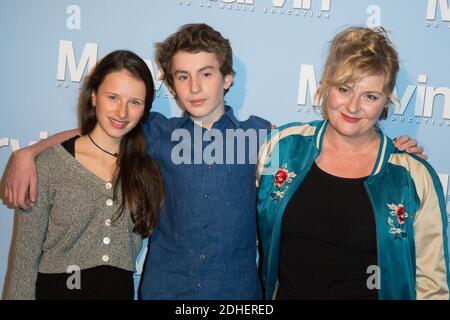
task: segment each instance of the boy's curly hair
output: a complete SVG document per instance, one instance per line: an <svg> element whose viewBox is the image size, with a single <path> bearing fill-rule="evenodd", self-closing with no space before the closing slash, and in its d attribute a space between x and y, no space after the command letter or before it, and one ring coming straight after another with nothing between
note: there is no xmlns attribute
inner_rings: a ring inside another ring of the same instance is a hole
<svg viewBox="0 0 450 320"><path fill-rule="evenodd" d="M234 75L233 65L232 50L229 40L224 38L220 33L207 24L202 23L200 24L187 24L182 26L178 31L171 35L164 41L155 44L155 57L161 72L161 79L165 81L169 88L173 90L173 76L171 72L172 62L174 55L179 51L183 51L191 53L205 52L214 53L219 62L220 70L223 76L230 75Z"/></svg>

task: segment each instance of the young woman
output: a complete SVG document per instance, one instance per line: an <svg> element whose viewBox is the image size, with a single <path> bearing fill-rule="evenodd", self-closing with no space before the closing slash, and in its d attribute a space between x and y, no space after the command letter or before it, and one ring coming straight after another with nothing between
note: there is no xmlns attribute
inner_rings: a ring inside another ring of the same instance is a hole
<svg viewBox="0 0 450 320"><path fill-rule="evenodd" d="M447 218L442 186L436 173L428 163L417 156L399 151L377 126L378 119L386 118L388 105L394 99L393 91L399 66L397 54L383 28L374 29L351 27L338 34L332 41L319 92L325 120L305 124L293 123L284 126L270 136L263 150L258 172L261 176L258 199L259 227L263 250L262 261L262 275L267 298L286 299L449 299L449 269L447 233ZM272 164L278 158L280 167L272 174L264 174L264 163Z"/></svg>
<svg viewBox="0 0 450 320"><path fill-rule="evenodd" d="M9 299L134 299L133 276L136 258L141 246L141 238L149 236L156 225L158 211L162 201L162 183L157 165L147 155L142 124L149 115L154 93L152 76L145 62L131 51L116 51L105 56L85 79L78 105L81 136L76 136L42 153L37 160L38 182L38 197L30 212L20 214L18 220L18 230L12 277L7 291Z"/></svg>

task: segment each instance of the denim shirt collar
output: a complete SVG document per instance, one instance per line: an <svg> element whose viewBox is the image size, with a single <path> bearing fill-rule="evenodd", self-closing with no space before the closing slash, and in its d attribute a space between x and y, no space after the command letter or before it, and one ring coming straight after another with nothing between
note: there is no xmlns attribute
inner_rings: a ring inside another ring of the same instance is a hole
<svg viewBox="0 0 450 320"><path fill-rule="evenodd" d="M240 127L240 123L234 115L233 109L229 106L225 104L225 111L224 113L213 125L214 128L220 129L224 126L228 119L233 124L236 129ZM178 123L178 128L183 127L190 121L192 122L190 115L188 112L184 111L179 124Z"/></svg>

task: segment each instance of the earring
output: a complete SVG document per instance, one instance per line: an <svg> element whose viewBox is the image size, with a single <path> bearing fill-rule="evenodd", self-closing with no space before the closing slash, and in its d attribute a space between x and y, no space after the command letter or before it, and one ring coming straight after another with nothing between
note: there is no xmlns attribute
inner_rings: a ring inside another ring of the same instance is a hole
<svg viewBox="0 0 450 320"><path fill-rule="evenodd" d="M379 117L379 120L386 120L388 115L388 107L385 107L381 113Z"/></svg>

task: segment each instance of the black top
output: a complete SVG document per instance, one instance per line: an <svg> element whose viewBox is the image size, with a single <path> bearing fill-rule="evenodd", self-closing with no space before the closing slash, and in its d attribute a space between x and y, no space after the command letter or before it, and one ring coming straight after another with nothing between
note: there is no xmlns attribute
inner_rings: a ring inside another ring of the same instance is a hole
<svg viewBox="0 0 450 320"><path fill-rule="evenodd" d="M374 273L366 270L369 266L377 265L376 230L374 217L369 199L364 186L364 178L352 179L336 177L323 171L314 163L310 171L287 205L282 220L279 268L279 278L280 286L277 293L277 299L377 299L377 289L368 289L366 282Z"/></svg>
<svg viewBox="0 0 450 320"><path fill-rule="evenodd" d="M77 135L61 143L62 146L74 157L75 157L75 141L81 136Z"/></svg>

